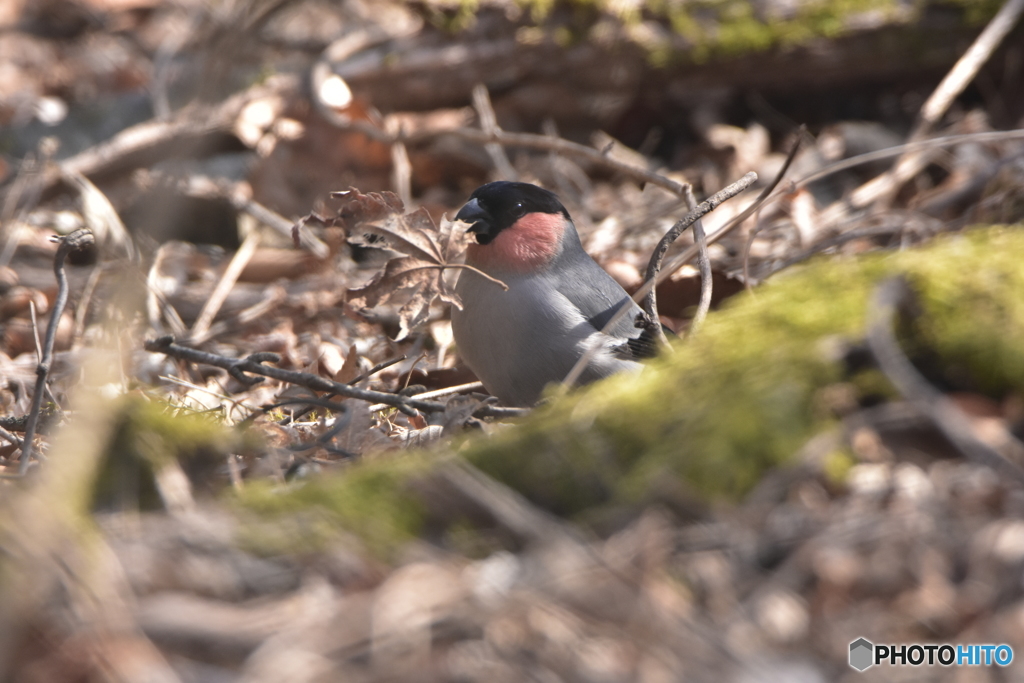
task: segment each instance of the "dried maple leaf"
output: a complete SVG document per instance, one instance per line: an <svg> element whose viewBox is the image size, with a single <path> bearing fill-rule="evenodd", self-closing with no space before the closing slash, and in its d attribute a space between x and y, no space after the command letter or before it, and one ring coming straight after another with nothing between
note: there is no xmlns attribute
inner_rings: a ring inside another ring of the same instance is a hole
<svg viewBox="0 0 1024 683"><path fill-rule="evenodd" d="M411 213L404 214L393 212L377 220L365 222L350 230L349 241L357 245L381 247L381 240L390 249L400 254L387 262L384 269L363 286L348 291L348 303L357 308L370 308L388 302L399 292L407 295L399 311L400 331L396 339L400 340L406 337L412 329L426 321L430 306L435 298L461 308L461 302L444 277L445 269L470 267L454 262L461 256L469 239L464 230L454 228L456 224L443 218L439 227L423 207ZM498 286L506 287L503 283L484 275Z"/></svg>
<svg viewBox="0 0 1024 683"><path fill-rule="evenodd" d="M394 193L388 191L363 193L351 186L348 191L332 192L331 196L342 200L342 204L337 211L337 221L344 227L350 229L362 223L379 220L394 214L400 214L404 212L404 205L401 199Z"/></svg>
<svg viewBox="0 0 1024 683"><path fill-rule="evenodd" d="M299 247L300 232L309 223L344 228L350 235L360 224L379 220L393 214L403 214L405 205L396 194L388 191L363 193L351 186L349 190L330 193L332 198L340 199L341 203L333 216L321 215L315 211L300 219L292 226L292 236L295 247ZM378 243L370 246L380 246Z"/></svg>

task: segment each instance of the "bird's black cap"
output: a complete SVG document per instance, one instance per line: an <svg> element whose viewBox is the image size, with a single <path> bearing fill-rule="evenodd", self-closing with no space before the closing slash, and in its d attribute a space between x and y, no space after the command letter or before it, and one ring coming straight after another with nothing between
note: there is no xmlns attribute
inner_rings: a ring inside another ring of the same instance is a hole
<svg viewBox="0 0 1024 683"><path fill-rule="evenodd" d="M483 185L473 192L468 202L456 215L456 220L472 224L468 231L475 233L477 242L481 244L488 244L503 230L513 225L518 219L527 214L536 212L554 214L561 214L568 219L570 215L554 193L530 183L503 181L498 181Z"/></svg>

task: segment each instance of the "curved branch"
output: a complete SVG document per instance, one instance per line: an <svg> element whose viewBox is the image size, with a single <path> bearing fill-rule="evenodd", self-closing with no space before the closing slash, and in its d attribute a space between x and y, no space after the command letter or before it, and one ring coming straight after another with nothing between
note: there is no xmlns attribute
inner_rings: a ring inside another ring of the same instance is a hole
<svg viewBox="0 0 1024 683"><path fill-rule="evenodd" d="M23 477L27 472L33 452L34 438L40 413L52 356L58 324L68 300L69 290L65 267L65 260L70 253L94 244L95 240L92 232L87 229L79 229L66 236L55 236L50 239L59 243L54 260L54 271L58 285L58 291L46 333L41 356L36 369L37 379L31 408L24 436L18 474Z"/></svg>

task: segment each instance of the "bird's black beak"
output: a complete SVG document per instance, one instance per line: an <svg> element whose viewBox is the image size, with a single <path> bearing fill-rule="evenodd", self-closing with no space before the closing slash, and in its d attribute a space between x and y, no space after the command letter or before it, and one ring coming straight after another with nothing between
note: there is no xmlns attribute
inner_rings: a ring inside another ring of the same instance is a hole
<svg viewBox="0 0 1024 683"><path fill-rule="evenodd" d="M482 207L477 199L473 198L463 206L456 215L455 220L470 224L466 232L473 232L478 243L487 244L495 237L493 224L491 215Z"/></svg>

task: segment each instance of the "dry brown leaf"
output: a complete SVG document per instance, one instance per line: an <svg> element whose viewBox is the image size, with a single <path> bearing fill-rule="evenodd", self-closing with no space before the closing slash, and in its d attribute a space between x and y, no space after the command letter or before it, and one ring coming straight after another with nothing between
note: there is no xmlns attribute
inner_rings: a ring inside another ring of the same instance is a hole
<svg viewBox="0 0 1024 683"><path fill-rule="evenodd" d="M359 368L358 363L358 353L355 344L352 344L349 349L345 357L343 365L339 371L334 376L335 381L347 384L357 377Z"/></svg>
<svg viewBox="0 0 1024 683"><path fill-rule="evenodd" d="M348 290L348 303L357 310L371 308L389 302L401 293L399 316L400 330L395 340L405 339L411 330L427 320L430 306L437 299L461 308L461 302L444 276L445 270L471 268L458 262L469 241L467 233L445 218L439 226L424 208L403 214L404 206L394 192L362 193L354 188L332 195L343 200L334 217L328 219L312 213L293 226L293 238L310 219L323 224L344 226L348 234L348 242L359 246L390 249L398 254L387 262L383 270L361 287ZM507 289L503 283L481 273L485 278Z"/></svg>
<svg viewBox="0 0 1024 683"><path fill-rule="evenodd" d="M392 215L404 213L404 205L402 201L395 193L387 191L363 193L351 186L349 190L332 193L332 197L341 199L343 203L337 211L336 218L337 224L350 230L364 223L377 221Z"/></svg>
<svg viewBox="0 0 1024 683"><path fill-rule="evenodd" d="M439 227L423 207L409 214L393 213L375 221L362 223L356 233L350 232L349 242L366 246L381 246L379 239L389 248L402 255L390 259L383 270L362 287L349 290L349 304L357 308L369 308L388 302L398 293L407 293L399 311L400 331L396 339L404 339L411 330L427 320L430 304L437 299L461 308L461 302L444 276L446 269L467 267L455 262L462 254L469 240L464 230L456 229L453 222L443 219Z"/></svg>
<svg viewBox="0 0 1024 683"><path fill-rule="evenodd" d="M394 443L378 429L373 418L373 414L369 411L370 403L354 399L349 399L345 401L349 415L338 415L336 419L347 420L347 424L335 435L331 441L332 446L354 456L360 456L370 452L383 450L394 447Z"/></svg>

